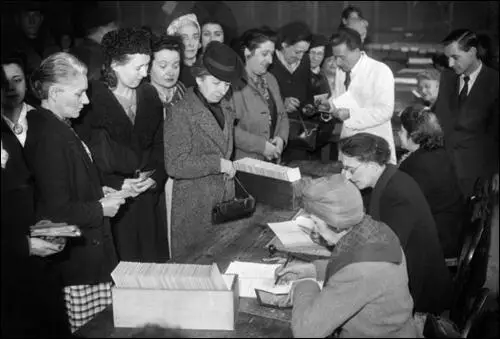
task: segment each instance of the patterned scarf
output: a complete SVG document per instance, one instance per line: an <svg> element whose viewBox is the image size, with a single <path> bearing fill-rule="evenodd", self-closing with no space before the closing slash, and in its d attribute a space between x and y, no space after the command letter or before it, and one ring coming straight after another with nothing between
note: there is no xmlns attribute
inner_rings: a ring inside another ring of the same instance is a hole
<svg viewBox="0 0 500 339"><path fill-rule="evenodd" d="M402 252L399 240L395 233L385 224L374 220L369 215L365 215L361 222L353 227L346 235L341 238L334 248L327 267L325 282L338 271L349 264L360 262L387 262L400 264L402 260Z"/></svg>

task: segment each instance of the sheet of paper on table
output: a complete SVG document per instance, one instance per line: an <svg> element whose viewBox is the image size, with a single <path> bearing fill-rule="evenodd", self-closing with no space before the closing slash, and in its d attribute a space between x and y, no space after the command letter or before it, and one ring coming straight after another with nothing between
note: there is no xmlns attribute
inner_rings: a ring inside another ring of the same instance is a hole
<svg viewBox="0 0 500 339"><path fill-rule="evenodd" d="M226 275L231 274L238 274L239 286L239 291L240 297L256 298L255 289L261 289L276 294L285 294L289 293L292 283L275 285L275 277L274 273L277 268L281 266L280 264L267 264L250 262L232 261L225 272Z"/></svg>

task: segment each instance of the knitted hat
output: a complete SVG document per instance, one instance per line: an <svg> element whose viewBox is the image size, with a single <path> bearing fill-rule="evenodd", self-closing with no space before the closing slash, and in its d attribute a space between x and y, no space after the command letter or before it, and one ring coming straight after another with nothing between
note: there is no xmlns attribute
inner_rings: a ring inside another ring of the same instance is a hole
<svg viewBox="0 0 500 339"><path fill-rule="evenodd" d="M128 28L121 28L117 30L111 31L105 34L102 40L101 46L105 57L104 65L110 65L112 61L127 54L144 54L151 55L151 34L146 30L138 28Z"/></svg>
<svg viewBox="0 0 500 339"><path fill-rule="evenodd" d="M211 41L207 46L204 54L203 55L203 64L209 73L220 80L238 85L244 74L244 67L243 63L235 51L228 46L217 41Z"/></svg>
<svg viewBox="0 0 500 339"><path fill-rule="evenodd" d="M199 23L195 14L190 13L179 17L172 21L169 25L167 29L167 34L170 35L177 35L181 27L187 23L193 23L197 28L201 35L201 28Z"/></svg>
<svg viewBox="0 0 500 339"><path fill-rule="evenodd" d="M303 191L303 201L304 207L307 212L315 215L327 223L329 226L341 229L349 228L361 222L365 214L361 194L357 188L341 174L336 174L329 177L324 177L311 181Z"/></svg>

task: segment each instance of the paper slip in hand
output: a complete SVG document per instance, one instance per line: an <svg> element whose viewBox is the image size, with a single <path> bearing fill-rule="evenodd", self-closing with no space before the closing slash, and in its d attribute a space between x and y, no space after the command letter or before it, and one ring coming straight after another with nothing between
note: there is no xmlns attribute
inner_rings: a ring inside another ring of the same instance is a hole
<svg viewBox="0 0 500 339"><path fill-rule="evenodd" d="M351 93L351 92L347 91L333 100L333 104L334 104L336 108L356 109L360 108L354 97Z"/></svg>
<svg viewBox="0 0 500 339"><path fill-rule="evenodd" d="M65 223L55 223L48 220L41 220L36 224L30 227L30 232L31 236L36 237L44 236L55 237L77 237L81 236L81 231L78 226L74 225L69 225Z"/></svg>

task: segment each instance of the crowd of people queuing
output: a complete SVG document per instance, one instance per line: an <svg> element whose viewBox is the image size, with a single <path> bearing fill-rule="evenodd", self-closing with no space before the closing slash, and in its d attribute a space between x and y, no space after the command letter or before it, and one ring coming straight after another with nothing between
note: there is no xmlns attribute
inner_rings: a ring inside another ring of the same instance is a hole
<svg viewBox="0 0 500 339"><path fill-rule="evenodd" d="M419 101L394 117L394 75L390 68L363 51L369 23L358 8L350 6L343 11L339 28L328 38L314 33L302 22L289 22L276 32L267 27L247 29L230 48L228 26L215 18L204 18L200 24L196 15L185 11L169 18L165 30L158 33L144 27L123 27L104 9L87 22L85 38L77 44L67 36L59 47L36 35L44 16L38 8L26 8L19 13L23 38L16 44L2 49L2 171L2 335L20 337L68 337L111 303L111 272L119 261L163 262L181 260L214 232L210 213L215 204L235 197L233 161L246 157L278 163L286 162L291 119L308 116L303 108L311 104L342 122L341 139L337 144L344 171L331 177L305 181L301 193L305 210L311 214L322 237L329 240L332 230L347 230L326 262L293 263L276 271L279 276L294 276L292 329L295 336L422 336L414 317L415 312L441 314L449 305L452 280L444 259L458 256L461 212L477 178L492 178L493 189L498 193L498 73L483 59L484 49L478 36L468 29L453 30L443 41L447 69L429 68L417 76ZM29 228L41 219L78 225L83 236L68 240L62 249L43 239L30 237ZM397 157L395 135L406 154ZM309 278L325 280L324 287Z"/></svg>

